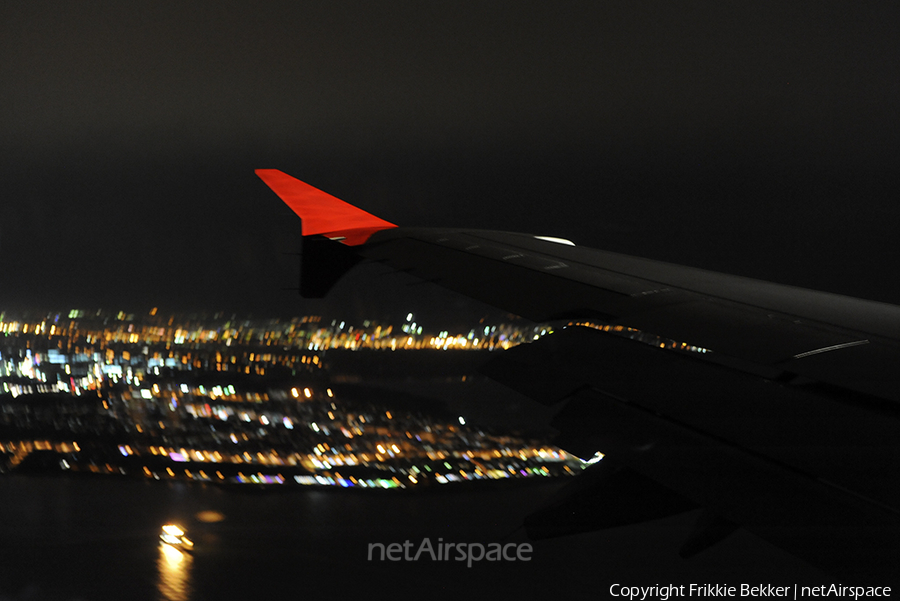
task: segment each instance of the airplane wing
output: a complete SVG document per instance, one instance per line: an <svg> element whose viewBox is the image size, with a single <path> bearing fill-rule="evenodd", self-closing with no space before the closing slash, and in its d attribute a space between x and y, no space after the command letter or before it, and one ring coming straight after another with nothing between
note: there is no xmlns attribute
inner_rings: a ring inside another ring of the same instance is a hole
<svg viewBox="0 0 900 601"><path fill-rule="evenodd" d="M900 307L580 247L560 239L505 232L397 227L364 212L340 223L344 203L317 190L309 204L292 203L291 196L310 187L274 169L255 172L305 220L335 208L338 221L324 228L325 237L305 238L303 274L324 283L307 282L306 290L322 294L349 266L362 259L377 261L535 321L563 324L553 334L502 353L485 367L485 373L544 404L556 406L557 445L586 459L601 450L608 458L585 471L564 495L525 522L532 536L552 536L632 523L700 506L704 513L682 549L684 555L696 554L740 526L840 577L893 578L900 558L900 427Z"/></svg>

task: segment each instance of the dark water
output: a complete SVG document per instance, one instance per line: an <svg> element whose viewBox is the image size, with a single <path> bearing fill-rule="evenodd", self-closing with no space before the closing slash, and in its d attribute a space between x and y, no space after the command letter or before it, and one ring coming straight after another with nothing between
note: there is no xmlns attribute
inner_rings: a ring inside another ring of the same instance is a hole
<svg viewBox="0 0 900 601"><path fill-rule="evenodd" d="M518 524L558 485L542 484L519 487L461 488L411 494L382 491L302 491L272 494L232 492L209 486L169 483L17 476L0 479L0 599L187 599L191 600L337 598L452 599L493 596L526 599L566 598L588 595L603 598L612 583L650 584L670 582L753 582L792 583L797 580L822 580L818 572L746 534L738 534L710 552L686 562L675 555L695 516L689 515L641 526L535 543L531 562L480 562L467 569L465 562L368 562L366 556L368 543L412 541L417 546L424 537L455 542L526 542ZM195 553L181 555L164 552L157 539L161 524L170 521L186 523L197 544ZM210 509L224 514L224 521L202 524L194 516Z"/></svg>

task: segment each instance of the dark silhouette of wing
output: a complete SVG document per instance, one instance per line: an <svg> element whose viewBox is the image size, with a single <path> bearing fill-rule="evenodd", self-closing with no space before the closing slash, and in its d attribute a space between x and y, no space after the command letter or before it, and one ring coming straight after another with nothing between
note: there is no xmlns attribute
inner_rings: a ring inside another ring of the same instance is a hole
<svg viewBox="0 0 900 601"><path fill-rule="evenodd" d="M687 556L700 551L740 526L840 577L895 579L900 531L900 427L900 307L575 246L566 240L505 232L397 227L362 212L341 224L341 212L320 232L345 242L317 241L315 257L344 256L349 246L355 258L377 261L535 321L557 323L553 334L502 353L484 368L486 374L557 410L553 423L561 447L586 459L601 450L607 459L586 470L569 491L530 518L526 525L534 536L551 536L630 523L696 507L705 510L681 551ZM285 199L305 221L322 208L315 197L300 206ZM282 192L267 170L260 175L280 196ZM316 290L321 292L341 274L332 272Z"/></svg>

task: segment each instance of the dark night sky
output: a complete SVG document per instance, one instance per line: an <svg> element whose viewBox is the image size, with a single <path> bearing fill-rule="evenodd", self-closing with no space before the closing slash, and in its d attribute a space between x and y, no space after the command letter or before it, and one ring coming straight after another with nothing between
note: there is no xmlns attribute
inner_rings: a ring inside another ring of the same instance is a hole
<svg viewBox="0 0 900 601"><path fill-rule="evenodd" d="M277 168L400 225L477 227L566 237L584 245L900 304L897 183L900 154L900 3L809 2L342 2L84 2L1 3L0 12L0 308L221 310L277 315L345 311L350 319L423 311L427 302L451 314L478 311L458 300L440 300L444 293L372 266L340 286L330 301L304 302L280 288L292 285L296 269L285 252L295 251L300 221L253 175L254 168Z"/></svg>
<svg viewBox="0 0 900 601"><path fill-rule="evenodd" d="M300 223L253 174L254 167L278 168L400 225L483 227L568 237L581 244L900 304L897 243L900 68L899 7L889 3L783 2L453 3L154 2L143 5L91 1L75 3L4 3L0 9L0 174L4 208L0 221L0 307L94 307L241 310L263 315L322 311L327 303L304 304L289 291L296 270L290 261ZM344 282L331 302L353 314L416 308L441 294L371 267L358 279L377 288L364 296Z"/></svg>

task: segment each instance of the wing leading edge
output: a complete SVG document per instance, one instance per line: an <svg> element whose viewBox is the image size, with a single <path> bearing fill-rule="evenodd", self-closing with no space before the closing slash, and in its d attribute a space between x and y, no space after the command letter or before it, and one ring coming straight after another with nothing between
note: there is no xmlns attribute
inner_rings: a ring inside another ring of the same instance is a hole
<svg viewBox="0 0 900 601"><path fill-rule="evenodd" d="M304 221L303 236L343 237L355 258L377 261L538 322L558 320L594 327L570 327L532 344L508 350L484 369L492 377L558 410L552 426L561 433L557 444L583 458L601 450L635 476L592 471L594 483L577 492L578 502L597 506L603 496L608 518L565 523L574 513L564 500L532 517L531 530L541 536L594 529L638 520L643 514L628 500L638 491L655 498L644 519L665 514L665 508L704 507L704 518L682 551L690 555L739 525L837 575L860 577L891 576L900 556L900 447L896 439L900 414L900 307L579 247L543 237L499 232L396 227L272 169L256 171ZM653 347L599 329L652 332ZM625 491L621 504L608 500L617 487ZM618 520L609 507L627 507ZM329 249L335 243L324 239L317 243ZM307 219L326 224L306 227Z"/></svg>

